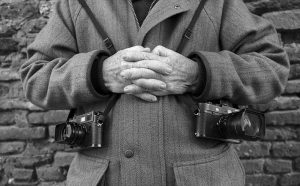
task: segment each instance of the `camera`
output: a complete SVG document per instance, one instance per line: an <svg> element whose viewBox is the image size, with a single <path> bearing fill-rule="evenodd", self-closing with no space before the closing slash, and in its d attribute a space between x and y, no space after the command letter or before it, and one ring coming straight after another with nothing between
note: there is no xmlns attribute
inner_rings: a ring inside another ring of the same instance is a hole
<svg viewBox="0 0 300 186"><path fill-rule="evenodd" d="M58 143L69 144L72 148L76 147L83 148L89 148L102 147L103 145L102 137L103 135L104 120L104 116L102 112L96 112L92 111L84 114L76 116L69 120L64 123L59 124L55 126L55 141Z"/></svg>
<svg viewBox="0 0 300 186"><path fill-rule="evenodd" d="M243 140L253 141L262 139L265 134L265 119L264 114L253 109L245 108L238 109L231 107L226 104L199 103L198 103L198 107L194 114L196 118L195 136L200 138L204 138L234 143L239 143Z"/></svg>

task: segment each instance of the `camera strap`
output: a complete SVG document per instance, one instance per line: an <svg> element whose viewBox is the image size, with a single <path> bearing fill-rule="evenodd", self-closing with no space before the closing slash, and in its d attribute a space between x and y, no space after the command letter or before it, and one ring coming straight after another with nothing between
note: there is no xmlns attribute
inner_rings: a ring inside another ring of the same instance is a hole
<svg viewBox="0 0 300 186"><path fill-rule="evenodd" d="M194 26L195 26L197 20L201 13L204 8L204 6L207 0L201 0L199 5L197 9L194 14L194 15L189 25L185 31L180 42L176 51L181 54L184 47L188 41L189 40L190 40Z"/></svg>
<svg viewBox="0 0 300 186"><path fill-rule="evenodd" d="M96 29L100 37L102 37L106 48L110 51L110 52L112 56L115 52L116 54L116 50L111 40L100 24L97 20L95 16L87 4L85 0L77 0L81 5L88 15Z"/></svg>
<svg viewBox="0 0 300 186"><path fill-rule="evenodd" d="M95 16L87 4L85 0L77 0L81 5L88 15L90 19L95 27L99 36L103 38L103 41L105 46L109 51L111 55L115 54L116 52L116 50L111 40L105 31L97 20ZM106 107L103 113L104 117L104 121L108 115L110 111L117 101L120 96L120 94L113 94L110 98ZM67 121L74 117L77 109L73 108L74 109L71 109L67 118Z"/></svg>

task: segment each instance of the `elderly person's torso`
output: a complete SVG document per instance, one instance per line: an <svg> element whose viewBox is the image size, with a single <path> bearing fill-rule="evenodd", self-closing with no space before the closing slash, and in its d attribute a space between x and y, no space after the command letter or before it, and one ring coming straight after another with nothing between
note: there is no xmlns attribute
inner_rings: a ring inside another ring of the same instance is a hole
<svg viewBox="0 0 300 186"><path fill-rule="evenodd" d="M98 149L81 151L72 163L70 167L67 180L69 185L96 185L101 179L110 185L185 185L243 185L245 174L240 161L235 151L227 144L214 141L195 138L194 131L195 120L189 94L157 96L157 102L147 102L132 95L122 94L115 106L109 118L109 124L105 130L106 147ZM235 103L249 104L268 101L278 94L283 87L282 82L286 81L287 65L285 61L285 55L278 46L277 36L272 27L267 23L256 17L251 16L243 2L239 0L208 0L203 11L197 21L190 39L184 48L182 55L187 56L193 51L200 57L205 65L206 73L206 83L204 89L194 98L198 101L204 101L225 98ZM99 94L92 86L90 82L89 65L95 58L100 50L106 50L105 46L86 13L76 0L62 0L57 3L55 16L29 48L33 56L22 69L22 76L28 85L26 90L36 104L51 108L69 108L79 105L79 111L83 113L93 110L103 110L106 104L107 96ZM200 1L196 0L161 0L156 3L140 26L136 17L132 3L124 0L100 1L88 0L87 2L100 23L108 34L117 50L120 50L139 45L152 49L160 45L172 50L176 51L184 31L190 22ZM37 60L49 61L59 57L53 65L49 64L46 68L53 68L52 75L45 71L41 72L45 78L45 85L42 78L36 79L28 71ZM261 46L270 47L264 53L265 57L258 54L245 54L265 49ZM33 92L35 85L28 82L38 82L40 92ZM49 77L54 78L53 83L47 84ZM271 53L281 50L275 57ZM280 59L282 64L272 61ZM277 74L272 73L275 67ZM50 42L45 45L45 41ZM250 68L252 73L248 73Z"/></svg>

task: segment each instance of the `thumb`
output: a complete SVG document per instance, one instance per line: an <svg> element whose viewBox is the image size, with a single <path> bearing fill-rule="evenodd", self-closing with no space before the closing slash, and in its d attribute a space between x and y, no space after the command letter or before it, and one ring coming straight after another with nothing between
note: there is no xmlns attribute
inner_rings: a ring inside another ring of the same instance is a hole
<svg viewBox="0 0 300 186"><path fill-rule="evenodd" d="M160 56L165 57L169 56L173 54L173 51L160 45L156 46L152 51L152 53L153 53Z"/></svg>
<svg viewBox="0 0 300 186"><path fill-rule="evenodd" d="M144 48L143 46L137 45L129 48L127 48L127 50L134 51L146 52L150 52L151 51L150 48L146 47L148 48Z"/></svg>

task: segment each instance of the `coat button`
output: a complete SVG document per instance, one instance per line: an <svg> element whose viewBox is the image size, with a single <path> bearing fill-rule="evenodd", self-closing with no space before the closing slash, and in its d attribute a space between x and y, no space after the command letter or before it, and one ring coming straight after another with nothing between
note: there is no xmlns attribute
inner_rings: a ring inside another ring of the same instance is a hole
<svg viewBox="0 0 300 186"><path fill-rule="evenodd" d="M125 152L125 156L126 158L130 158L133 157L134 153L132 150L126 150Z"/></svg>
<svg viewBox="0 0 300 186"><path fill-rule="evenodd" d="M174 5L175 10L176 9L180 8L180 5L176 4L177 5Z"/></svg>

